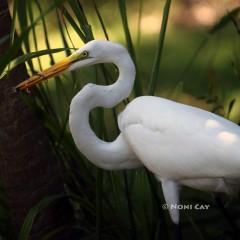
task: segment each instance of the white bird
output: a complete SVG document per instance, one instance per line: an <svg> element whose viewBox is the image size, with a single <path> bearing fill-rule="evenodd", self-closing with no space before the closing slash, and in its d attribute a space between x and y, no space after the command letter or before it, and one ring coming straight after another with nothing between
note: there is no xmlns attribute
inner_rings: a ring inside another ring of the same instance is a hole
<svg viewBox="0 0 240 240"><path fill-rule="evenodd" d="M39 82L66 70L71 71L75 69L100 63L112 63L116 65L119 71L119 77L114 84L107 86L101 86L93 84L87 84L72 100L70 108L69 123L72 136L77 147L92 163L101 168L109 170L130 169L139 167L143 165L154 174L161 183L165 199L169 207L169 211L173 222L177 224L179 220L179 210L175 207L170 207L179 203L179 186L184 185L206 191L222 192L230 194L238 187L240 175L240 129L238 125L219 116L201 109L182 104L159 97L147 96L138 97L128 104L124 111L118 116L118 123L121 133L114 142L106 142L98 138L90 127L89 122L89 112L96 107L112 108L124 99L128 97L133 87L135 76L135 66L126 49L119 44L103 40L93 40L82 47L70 56L62 61L39 74L31 77L17 86L16 90L25 90Z"/></svg>

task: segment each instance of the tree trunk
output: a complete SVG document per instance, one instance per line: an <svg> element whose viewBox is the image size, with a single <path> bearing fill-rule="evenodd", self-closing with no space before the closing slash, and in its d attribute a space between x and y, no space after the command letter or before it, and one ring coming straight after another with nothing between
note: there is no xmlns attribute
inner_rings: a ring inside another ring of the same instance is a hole
<svg viewBox="0 0 240 240"><path fill-rule="evenodd" d="M3 183L7 197L10 213L13 234L12 239L16 239L24 219L30 208L36 204L42 199L47 196L64 192L63 181L61 178L59 164L51 148L45 131L41 123L29 108L26 106L17 93L13 93L12 89L20 82L28 77L25 65L23 64L17 67L6 77L0 80L0 169L0 177ZM60 201L49 206L35 221L31 239L41 239L40 236L44 231L66 223L70 219L71 209L67 201ZM0 38L10 33L11 27L11 18L8 9L7 0L0 0ZM9 49L9 43L0 45L0 57ZM58 237L57 239L70 239ZM20 50L18 54L22 54Z"/></svg>

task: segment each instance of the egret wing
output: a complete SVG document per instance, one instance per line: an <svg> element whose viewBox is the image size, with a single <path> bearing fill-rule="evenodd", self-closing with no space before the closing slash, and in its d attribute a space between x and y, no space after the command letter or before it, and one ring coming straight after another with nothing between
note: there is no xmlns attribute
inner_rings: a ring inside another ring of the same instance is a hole
<svg viewBox="0 0 240 240"><path fill-rule="evenodd" d="M240 174L240 131L238 125L216 115L206 111L168 100L155 97L140 97L129 104L119 118L119 125L124 137L135 153L147 168L160 177L165 178L179 179L220 177L229 178L239 178Z"/></svg>

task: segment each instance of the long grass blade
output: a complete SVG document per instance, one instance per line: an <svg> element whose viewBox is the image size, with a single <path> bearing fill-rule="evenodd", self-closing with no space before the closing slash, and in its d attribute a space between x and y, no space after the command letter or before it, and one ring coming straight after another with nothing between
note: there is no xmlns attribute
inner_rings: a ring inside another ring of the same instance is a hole
<svg viewBox="0 0 240 240"><path fill-rule="evenodd" d="M154 95L156 90L157 84L159 80L160 65L161 63L162 56L165 38L168 20L169 13L171 4L171 0L166 0L166 2L164 8L162 21L158 44L156 53L152 70L151 78L148 93L150 95Z"/></svg>
<svg viewBox="0 0 240 240"><path fill-rule="evenodd" d="M142 19L143 7L143 0L139 0L139 8L138 15L137 30L137 36L136 45L139 50L140 45L141 35L141 23Z"/></svg>
<svg viewBox="0 0 240 240"><path fill-rule="evenodd" d="M139 72L136 60L136 56L132 40L128 24L127 12L126 8L126 4L125 0L118 0L118 4L122 22L123 27L125 35L127 46L127 47L132 58L135 64L136 70L136 79L134 88L136 96L141 96L143 93L141 83L139 76Z"/></svg>
<svg viewBox="0 0 240 240"><path fill-rule="evenodd" d="M40 201L37 205L32 208L27 215L21 228L18 238L18 240L28 240L30 235L31 230L35 219L38 214L45 208L54 202L61 199L62 198L66 197L66 195L52 195L54 196L49 196Z"/></svg>
<svg viewBox="0 0 240 240"><path fill-rule="evenodd" d="M5 68L15 57L18 50L21 46L21 45L28 36L28 35L32 28L33 27L42 19L42 15L43 17L56 8L56 6L60 5L65 0L54 0L56 1L52 4L32 23L22 31L20 36L18 38L14 38L14 42L9 50L5 55L1 57L0 62L0 75L1 75Z"/></svg>
<svg viewBox="0 0 240 240"><path fill-rule="evenodd" d="M96 188L96 239L99 240L101 239L101 224L102 208L102 204L103 186L103 171L101 169L97 169L97 174L96 181L97 179Z"/></svg>
<svg viewBox="0 0 240 240"><path fill-rule="evenodd" d="M69 48L68 49L64 48L57 48L55 49L47 49L34 52L23 54L25 55L20 56L15 59L14 59L13 63L14 61L12 68L16 67L18 65L34 58L55 53L56 53L68 50L73 50Z"/></svg>
<svg viewBox="0 0 240 240"><path fill-rule="evenodd" d="M128 210L129 214L130 223L131 227L130 232L131 238L132 240L136 240L138 239L137 236L136 227L134 217L134 212L133 214L134 209L133 207L131 198L129 189L128 180L127 172L125 171L124 170L123 175L125 188L125 192L127 203Z"/></svg>
<svg viewBox="0 0 240 240"><path fill-rule="evenodd" d="M35 50L36 51L40 50L38 48L38 44L36 30L36 26L33 26L32 29L33 42ZM29 14L29 18L30 22L33 22L34 20L34 15L32 7L32 4L27 5L29 6L28 12ZM37 58L38 64L38 66L41 72L43 70L41 62L39 57Z"/></svg>
<svg viewBox="0 0 240 240"><path fill-rule="evenodd" d="M109 40L109 38L106 27L105 26L103 19L98 8L95 0L91 0L93 1L94 8L100 23L106 39Z"/></svg>
<svg viewBox="0 0 240 240"><path fill-rule="evenodd" d="M235 16L236 17L239 13L240 11L240 7L237 7L224 16L208 31L208 35L204 37L197 48L194 52L189 61L187 65L184 69L178 80L184 82L187 73L191 68L194 62L197 58L202 52L203 48L206 46L209 41L210 37L214 35L222 29L228 24L231 23Z"/></svg>
<svg viewBox="0 0 240 240"><path fill-rule="evenodd" d="M29 6L31 3L31 2L26 0L22 0L20 5L18 0L16 5L17 11L18 14L17 14L20 30L21 34L24 31L26 26L28 26L28 12ZM24 38L23 39L23 45L25 49L26 52L30 52L29 34ZM32 73L35 72L33 64L30 58L29 60L27 60L28 65ZM24 9L22 6L22 5L26 6Z"/></svg>
<svg viewBox="0 0 240 240"><path fill-rule="evenodd" d="M88 22L85 14L81 4L79 1L73 0L69 0L69 5L72 9L75 14L76 18L77 18L82 30L84 33L86 37L86 40L89 41L94 39L93 33L91 27L91 26Z"/></svg>
<svg viewBox="0 0 240 240"><path fill-rule="evenodd" d="M39 11L41 18L42 24L44 35L45 42L47 49L51 49L50 44L48 38L48 33L46 24L45 17L43 14L43 11L41 6L38 1L39 0L36 0L34 1ZM51 52L49 52L49 56L51 65L53 65L55 62L53 56Z"/></svg>
<svg viewBox="0 0 240 240"><path fill-rule="evenodd" d="M66 19L70 24L75 31L79 36L84 43L88 42L87 41L87 38L86 37L82 31L78 26L73 17L71 16L66 8L62 7L61 9L62 13Z"/></svg>
<svg viewBox="0 0 240 240"><path fill-rule="evenodd" d="M233 18L237 17L240 11L240 7L236 7L238 8L235 8L229 12L224 16L210 29L209 33L212 34L213 34L222 29L229 23L231 23Z"/></svg>
<svg viewBox="0 0 240 240"><path fill-rule="evenodd" d="M164 213L162 207L162 201L157 190L156 191L157 187L155 183L155 180L151 174L146 168L145 170L147 175L148 181L148 183L150 187L152 198L153 207L154 205L158 211L156 213L158 217L158 221L155 229L153 235L154 236L158 235L159 232L163 232L166 239L170 239L169 236L167 228L166 221L164 217Z"/></svg>

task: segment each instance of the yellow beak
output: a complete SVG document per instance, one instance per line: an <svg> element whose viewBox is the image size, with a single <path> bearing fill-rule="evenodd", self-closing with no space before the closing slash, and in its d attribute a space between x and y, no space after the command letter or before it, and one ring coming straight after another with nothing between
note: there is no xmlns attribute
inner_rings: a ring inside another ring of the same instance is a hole
<svg viewBox="0 0 240 240"><path fill-rule="evenodd" d="M41 82L57 75L61 73L70 67L71 64L76 60L77 60L78 55L75 53L73 54L59 62L38 74L32 76L28 79L17 85L15 88L16 91L25 90L26 90L39 83L40 82Z"/></svg>

